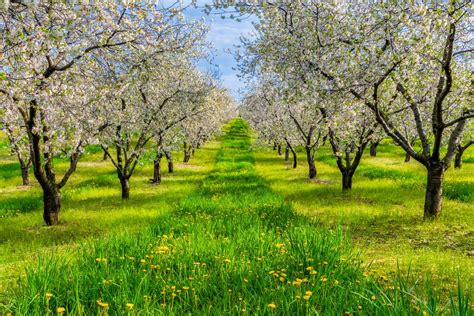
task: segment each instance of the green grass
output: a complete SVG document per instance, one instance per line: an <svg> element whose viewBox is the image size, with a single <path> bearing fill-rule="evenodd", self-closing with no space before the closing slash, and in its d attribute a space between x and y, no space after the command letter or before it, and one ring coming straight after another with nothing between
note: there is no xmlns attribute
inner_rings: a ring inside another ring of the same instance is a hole
<svg viewBox="0 0 474 316"><path fill-rule="evenodd" d="M410 277L387 280L365 269L339 227L329 228L298 214L282 195L276 194L254 168L255 160L247 127L241 120L234 120L227 128L213 171L202 182L199 190L189 194L171 211L158 216L138 233L127 232L87 242L66 255L56 254L42 255L35 265L28 268L26 276L20 280L18 286L9 291L5 309L16 314L55 314L58 307L62 307L70 314L130 314L170 315L195 314L199 315L246 314L326 315L357 314L381 315L438 314L449 308L453 315L468 315L469 302L462 293L440 303L437 293L426 283L420 289ZM133 311L126 305L133 304Z"/></svg>
<svg viewBox="0 0 474 316"><path fill-rule="evenodd" d="M405 275L409 271L413 278L423 283L428 276L434 288L446 299L457 289L458 275L463 287L472 294L474 279L474 209L473 205L474 183L474 165L472 161L473 152L466 152L463 166L461 170L448 169L445 177L443 213L440 219L434 222L426 222L422 221L425 183L425 168L415 161L404 163L404 153L399 147L386 143L378 147L378 157L364 156L360 166L353 179L353 191L345 194L341 190L341 175L328 148L322 148L316 157L318 172L318 180L309 182L303 152L299 152L299 166L295 171L270 149L256 151L256 169L270 184L271 188L291 202L296 211L316 220L328 228L341 227L350 237L354 246L361 252L361 258L367 263L367 270L393 280L400 269Z"/></svg>
<svg viewBox="0 0 474 316"><path fill-rule="evenodd" d="M23 275L25 266L30 266L44 253L57 252L67 254L88 239L98 239L124 231L132 233L141 231L160 215L165 214L175 208L184 197L198 188L202 180L210 171L213 165L219 144L215 142L209 143L197 152L188 165L177 162L182 158L182 153L175 153L175 173L171 175L163 170L163 185L155 186L148 183L153 173L153 165L147 162L142 166L138 166L136 172L131 179L131 196L129 201L122 201L120 197L120 184L113 167L110 161L102 161L102 153L96 150L89 151L80 161L76 172L62 191L62 209L60 215L61 225L54 227L45 227L42 218L42 201L41 190L31 173L32 187L26 188L21 186L21 172L18 164L7 149L6 140L0 137L0 289L1 293L10 288L19 275ZM67 163L56 160L56 167L61 171L65 170Z"/></svg>

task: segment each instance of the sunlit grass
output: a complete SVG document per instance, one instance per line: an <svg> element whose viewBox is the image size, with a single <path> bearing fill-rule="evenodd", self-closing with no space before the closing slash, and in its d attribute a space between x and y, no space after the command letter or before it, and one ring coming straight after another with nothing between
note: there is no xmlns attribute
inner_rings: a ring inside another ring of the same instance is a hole
<svg viewBox="0 0 474 316"><path fill-rule="evenodd" d="M4 310L20 314L54 314L59 310L73 315L108 314L199 315L245 314L328 315L353 314L376 315L436 315L446 310L455 315L467 315L470 304L463 293L455 294L452 300L440 297L427 282L418 287L413 279L399 274L392 280L387 272L362 264L338 225L320 224L294 212L292 205L281 195L276 194L254 168L255 159L245 124L239 119L228 126L213 171L201 181L199 189L190 193L169 211L159 214L137 233L130 231L87 242L66 254L42 255L19 282L18 287L9 291ZM306 196L314 184L300 182L302 196ZM349 197L333 192L327 199L335 198L339 201L350 201ZM70 199L76 199L83 189L79 186ZM257 162L268 153L260 152L257 156ZM141 201L147 205L147 199L136 199L134 205ZM276 187L276 179L270 183ZM176 200L176 191L172 195Z"/></svg>
<svg viewBox="0 0 474 316"><path fill-rule="evenodd" d="M5 141L0 148L0 221L0 293L9 288L12 282L20 275L24 273L25 266L31 265L41 253L66 252L87 239L103 238L107 235L123 232L136 233L148 226L159 216L175 208L186 195L197 189L203 178L212 169L219 144L215 142L209 143L196 153L189 165L179 163L180 153L175 153L175 173L171 175L167 173L165 165L163 172L163 183L158 186L148 183L154 171L150 162L138 167L136 173L131 179L131 198L127 201L122 201L120 194L120 184L113 167L110 161L103 161L101 152L87 153L80 162L76 172L62 191L62 209L60 215L61 225L54 227L44 227L42 216L42 198L40 189L31 173L32 186L28 188L21 187L21 176L19 165L7 151ZM66 169L66 163L59 161L56 166L61 170Z"/></svg>
<svg viewBox="0 0 474 316"><path fill-rule="evenodd" d="M303 152L299 152L299 166L295 171L288 165L272 149L256 151L256 170L269 181L271 188L291 202L295 210L319 222L328 228L341 226L350 237L364 260L370 268L393 277L400 268L403 273L410 272L414 278L422 282L427 278L432 279L433 287L442 290L444 297L449 297L450 291L456 290L458 275L464 287L471 290L474 283L474 199L474 164L469 162L472 158L472 152L465 152L465 162L461 170L450 169L446 174L443 214L439 220L434 222L426 222L422 221L425 183L425 168L415 161L404 163L404 153L397 147L387 143L379 146L377 157L364 156L361 165L353 178L353 190L349 193L343 193L341 189L341 176L328 148L323 148L317 155L318 181L307 181L307 169L304 158Z"/></svg>

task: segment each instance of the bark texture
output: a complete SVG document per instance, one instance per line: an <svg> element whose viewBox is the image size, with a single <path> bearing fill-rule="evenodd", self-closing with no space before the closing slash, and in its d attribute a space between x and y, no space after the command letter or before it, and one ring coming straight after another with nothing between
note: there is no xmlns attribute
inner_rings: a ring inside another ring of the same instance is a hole
<svg viewBox="0 0 474 316"><path fill-rule="evenodd" d="M376 157L377 153L377 148L379 144L379 142L372 142L370 148L370 156L372 157Z"/></svg>
<svg viewBox="0 0 474 316"><path fill-rule="evenodd" d="M121 193L122 199L129 199L130 193L130 183L129 178L125 177L121 177L119 176L121 187Z"/></svg>
<svg viewBox="0 0 474 316"><path fill-rule="evenodd" d="M173 158L171 153L168 149L167 151L166 149L165 154L168 164L168 171L169 173L173 173L174 171Z"/></svg>
<svg viewBox="0 0 474 316"><path fill-rule="evenodd" d="M312 154L311 148L307 146L305 148L306 152L307 160L309 171L309 178L312 179L316 178L317 174L317 170L316 167L314 160L314 156Z"/></svg>
<svg viewBox="0 0 474 316"><path fill-rule="evenodd" d="M43 190L43 200L44 204L43 217L45 224L49 226L56 225L59 223L59 213L61 206L61 201L59 189L51 187Z"/></svg>
<svg viewBox="0 0 474 316"><path fill-rule="evenodd" d="M428 169L427 183L425 199L424 212L424 219L431 220L437 218L441 213L442 207L442 203L443 195L442 197L443 190L443 186L444 170L443 166L435 166L435 167Z"/></svg>

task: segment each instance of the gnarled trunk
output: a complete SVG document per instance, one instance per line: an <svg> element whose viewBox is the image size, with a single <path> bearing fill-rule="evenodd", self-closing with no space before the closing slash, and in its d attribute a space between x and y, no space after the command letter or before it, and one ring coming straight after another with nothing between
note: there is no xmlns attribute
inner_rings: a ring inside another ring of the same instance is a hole
<svg viewBox="0 0 474 316"><path fill-rule="evenodd" d="M373 142L370 147L370 156L375 157L376 157L377 153L377 147L379 144L379 142Z"/></svg>
<svg viewBox="0 0 474 316"><path fill-rule="evenodd" d="M169 173L173 173L174 172L174 168L172 155L170 151L166 150L165 153L166 158L168 163L168 171Z"/></svg>
<svg viewBox="0 0 474 316"><path fill-rule="evenodd" d="M411 157L409 153L406 153L405 156L405 160L403 161L407 162L405 163L410 162L411 158Z"/></svg>
<svg viewBox="0 0 474 316"><path fill-rule="evenodd" d="M282 153L282 148L281 144L278 144L277 148L278 150L278 155L280 155L281 157Z"/></svg>
<svg viewBox="0 0 474 316"><path fill-rule="evenodd" d="M43 217L45 224L49 226L56 225L59 223L59 213L61 206L61 199L59 189L51 187L49 188L43 188L43 203L44 201Z"/></svg>
<svg viewBox="0 0 474 316"><path fill-rule="evenodd" d="M191 146L188 147L187 143L185 141L184 143L184 147L183 145L184 151L184 156L183 161L184 163L188 163L190 159L191 155Z"/></svg>
<svg viewBox="0 0 474 316"><path fill-rule="evenodd" d="M184 161L184 163L188 163L190 159L191 155L191 154L190 150L185 150L184 155L183 163Z"/></svg>
<svg viewBox="0 0 474 316"><path fill-rule="evenodd" d="M342 187L343 191L351 190L352 188L352 181L353 173L349 170L342 173Z"/></svg>
<svg viewBox="0 0 474 316"><path fill-rule="evenodd" d="M129 197L130 189L130 185L129 178L121 176L119 176L120 181L121 185L122 199L128 199Z"/></svg>
<svg viewBox="0 0 474 316"><path fill-rule="evenodd" d="M21 165L22 182L23 186L28 186L30 184L29 175L29 167L24 165Z"/></svg>
<svg viewBox="0 0 474 316"><path fill-rule="evenodd" d="M458 151L455 156L454 162L454 166L456 169L460 169L462 166L462 156L463 152L462 151Z"/></svg>
<svg viewBox="0 0 474 316"><path fill-rule="evenodd" d="M289 155L290 149L287 147L285 147L285 161L289 161Z"/></svg>
<svg viewBox="0 0 474 316"><path fill-rule="evenodd" d="M297 156L296 151L292 149L291 152L292 150L293 158L293 168L297 168Z"/></svg>
<svg viewBox="0 0 474 316"><path fill-rule="evenodd" d="M108 158L106 151L105 153L104 151L103 157L103 161L106 161Z"/></svg>
<svg viewBox="0 0 474 316"><path fill-rule="evenodd" d="M311 148L307 146L305 147L306 151L307 161L309 169L309 178L311 179L316 178L317 174L317 172L313 156L312 157Z"/></svg>
<svg viewBox="0 0 474 316"><path fill-rule="evenodd" d="M161 182L161 161L162 157L160 153L155 159L154 162L154 170L153 179L151 179L151 182L154 184L160 184Z"/></svg>
<svg viewBox="0 0 474 316"><path fill-rule="evenodd" d="M428 167L427 185L426 190L424 210L424 219L434 219L440 216L442 208L443 190L443 186L444 170L443 166L439 165L429 168Z"/></svg>

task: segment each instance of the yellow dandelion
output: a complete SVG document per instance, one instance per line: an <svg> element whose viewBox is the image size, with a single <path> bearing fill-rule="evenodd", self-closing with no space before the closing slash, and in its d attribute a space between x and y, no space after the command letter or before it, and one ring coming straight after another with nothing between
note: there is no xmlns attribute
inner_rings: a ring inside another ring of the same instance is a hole
<svg viewBox="0 0 474 316"><path fill-rule="evenodd" d="M183 286L183 290L185 291L189 290L189 287Z"/></svg>
<svg viewBox="0 0 474 316"><path fill-rule="evenodd" d="M273 303L268 304L267 307L271 309L276 309L277 307L277 305L276 304L272 302Z"/></svg>
<svg viewBox="0 0 474 316"><path fill-rule="evenodd" d="M61 315L67 310L63 307L58 307L57 310L56 309L58 315Z"/></svg>
<svg viewBox="0 0 474 316"><path fill-rule="evenodd" d="M372 301L376 301L376 296L372 295L371 298Z"/></svg>
<svg viewBox="0 0 474 316"><path fill-rule="evenodd" d="M103 309L107 309L109 308L109 304L104 302L103 303L101 299L99 299L96 301L99 306Z"/></svg>
<svg viewBox="0 0 474 316"><path fill-rule="evenodd" d="M232 261L228 258L227 258L223 261L227 264L228 264Z"/></svg>
<svg viewBox="0 0 474 316"><path fill-rule="evenodd" d="M126 306L127 309L129 310L133 310L134 306L135 305L131 303L127 303Z"/></svg>
<svg viewBox="0 0 474 316"><path fill-rule="evenodd" d="M54 295L51 293L46 293L46 295L45 295L47 300L49 301Z"/></svg>
<svg viewBox="0 0 474 316"><path fill-rule="evenodd" d="M276 246L275 247L279 249L285 246L285 244L283 243L278 243L274 245Z"/></svg>

